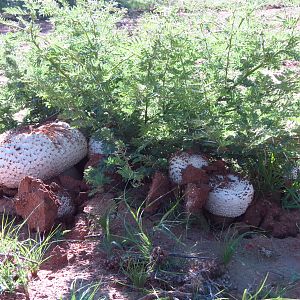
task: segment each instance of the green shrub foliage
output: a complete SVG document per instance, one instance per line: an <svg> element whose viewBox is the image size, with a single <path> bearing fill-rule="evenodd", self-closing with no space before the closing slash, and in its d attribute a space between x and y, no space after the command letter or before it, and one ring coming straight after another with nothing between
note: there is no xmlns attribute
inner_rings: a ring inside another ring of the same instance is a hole
<svg viewBox="0 0 300 300"><path fill-rule="evenodd" d="M237 160L240 166L251 166L262 153L276 153L277 157L297 156L296 138L299 133L299 113L300 109L298 68L286 67L291 62L299 61L299 34L296 29L299 19L287 18L268 23L259 18L255 9L248 7L230 13L227 18L218 19L212 12L201 11L196 14L170 9L158 9L141 17L135 29L129 30L120 23L125 11L108 1L77 1L77 6L71 7L65 2L28 0L24 9L11 9L9 13L17 15L18 22L6 21L18 31L6 36L3 44L1 68L5 70L10 82L1 90L1 99L15 109L26 106L35 111L35 119L42 118L54 112L58 112L75 125L87 128L115 141L122 141L129 153L139 154L150 165L168 157L176 149L197 145L213 154ZM41 34L37 20L39 16L49 17L54 29L47 35ZM45 109L37 110L36 103Z"/></svg>

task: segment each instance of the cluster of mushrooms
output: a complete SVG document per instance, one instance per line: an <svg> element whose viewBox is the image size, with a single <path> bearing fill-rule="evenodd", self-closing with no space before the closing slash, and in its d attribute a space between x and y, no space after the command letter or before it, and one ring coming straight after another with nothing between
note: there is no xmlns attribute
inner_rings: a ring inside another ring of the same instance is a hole
<svg viewBox="0 0 300 300"><path fill-rule="evenodd" d="M14 196L12 200L15 213L23 217L27 222L30 228L35 230L46 231L50 230L57 220L63 220L72 216L75 211L75 205L72 197L69 192L59 185L55 183L52 179L74 166L86 156L88 152L88 146L87 141L83 134L78 130L71 127L68 123L58 121L49 123L38 127L28 126L9 131L0 135L0 189L4 189ZM18 189L16 193L14 191Z"/></svg>
<svg viewBox="0 0 300 300"><path fill-rule="evenodd" d="M0 185L10 188L18 188L19 184L24 177L29 176L43 180L46 180L56 176L76 164L87 155L88 148L86 139L82 133L64 122L51 123L35 128L28 127L21 130L10 131L0 136Z"/></svg>
<svg viewBox="0 0 300 300"><path fill-rule="evenodd" d="M65 122L57 121L37 127L29 127L10 131L0 135L0 186L14 189L19 187L20 184L25 177L30 177L44 181L52 178L60 174L67 169L75 165L88 155L101 154L103 150L103 143L95 139L91 139L88 144L84 135L77 129L73 128ZM192 196L202 191L207 191L207 198L203 204L203 208L214 215L225 217L237 217L244 214L253 199L254 193L254 189L251 183L246 179L236 174L230 173L229 171L222 174L208 172L211 163L204 155L182 152L174 155L169 162L169 171L168 180L172 186L183 186ZM59 216L63 218L64 206L69 207L69 199L61 193ZM199 175L204 181L198 181L193 178L193 173L185 174L191 170ZM186 176L191 178L186 182ZM156 182L160 183L161 177Z"/></svg>
<svg viewBox="0 0 300 300"><path fill-rule="evenodd" d="M244 214L253 199L254 193L254 189L251 183L246 179L234 174L230 174L224 167L220 173L216 168L214 173L209 171L211 170L209 161L206 157L202 155L184 152L173 155L169 163L169 176L172 183L178 185L184 185L186 192L191 184L193 191L197 190L203 194L207 191L207 199L201 199L204 208L212 214L217 216L234 218ZM198 171L199 179L197 183L196 178L189 178L185 181L185 173L189 170L197 175ZM193 199L193 201L197 201L197 199Z"/></svg>

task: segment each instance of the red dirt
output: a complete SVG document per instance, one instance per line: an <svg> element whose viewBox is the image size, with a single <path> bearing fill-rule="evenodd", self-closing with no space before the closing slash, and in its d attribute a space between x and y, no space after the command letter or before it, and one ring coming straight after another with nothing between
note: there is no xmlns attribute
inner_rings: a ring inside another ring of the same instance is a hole
<svg viewBox="0 0 300 300"><path fill-rule="evenodd" d="M84 213L88 214L88 215L97 217L98 218L105 215L114 205L115 204L113 194L109 193L104 193L106 194L97 194L92 198L86 202L84 203L84 207L83 209Z"/></svg>
<svg viewBox="0 0 300 300"><path fill-rule="evenodd" d="M96 235L93 239L89 236L91 228L90 220L85 213L76 216L75 227L64 237L65 241L53 246L47 254L50 258L41 267L37 273L37 277L30 280L28 291L30 299L47 299L54 300L62 298L69 299L70 286L75 278L83 278L86 283L102 281L101 294L105 293L108 299L121 299L131 300L141 299L142 295L120 285L115 285L115 280L126 282L124 276L119 272L120 258L114 261L114 257L118 257L118 251L113 250L111 260L109 254L100 250L101 238ZM225 276L232 286L233 292L235 292L235 286L239 287L239 292L243 292L249 282L259 283L264 277L266 272L270 271L269 284L282 284L283 276L278 283L277 277L272 272L284 272L284 282L288 282L290 274L299 270L299 264L295 263L299 252L299 239L287 239L287 245L283 240L271 239L261 236L241 241L241 245L235 254L229 268L224 268L218 264L212 264L218 257L222 257L222 242L213 235L193 226L187 233L187 237L183 239L184 245L182 249L170 238L164 235L156 234L154 238L154 244L161 247L157 257L161 257L161 253L168 255L169 251L174 251L180 254L199 253L209 259L199 261L203 269L200 278L209 278L214 281ZM126 207L122 203L118 210L121 222L130 216ZM279 251L282 255L266 259L261 254L263 249L273 252ZM26 295L20 291L18 296L3 297L4 300L26 300ZM183 295L187 295L187 284L175 289L176 293L180 291ZM144 224L148 230L153 227L153 222L148 224L148 220L146 217ZM103 195L97 195L98 199L102 199L101 205L105 204L105 199L110 200ZM299 294L295 288L289 295L295 295L294 299L298 299ZM173 230L175 234L180 234L185 229L181 227ZM283 245L286 245L288 253L282 252ZM191 272L196 272L194 266L194 262L191 266ZM190 260L186 260L183 264L188 267ZM117 218L112 225L113 229L118 221ZM117 229L116 234L121 234L121 230ZM162 291L169 295L173 294L168 291ZM251 263L251 269L246 265ZM99 294L95 299L101 299ZM103 213L103 209L98 210Z"/></svg>
<svg viewBox="0 0 300 300"><path fill-rule="evenodd" d="M14 197L16 194L17 196L18 191L17 189L13 189L2 186L0 188L0 196L7 195L5 196Z"/></svg>
<svg viewBox="0 0 300 300"><path fill-rule="evenodd" d="M2 198L0 198L0 213L5 213L9 215L16 215L16 213L13 201L12 199Z"/></svg>
<svg viewBox="0 0 300 300"><path fill-rule="evenodd" d="M58 178L61 186L65 189L69 191L77 192L77 193L81 192L85 192L89 190L89 186L81 180L75 179L73 177L65 175L59 175Z"/></svg>
<svg viewBox="0 0 300 300"><path fill-rule="evenodd" d="M57 216L58 208L57 198L55 194L51 189L50 186L45 185L42 180L36 179L29 177L25 177L21 182L19 186L18 198L15 202L15 207L17 214L21 216L26 219L30 229L37 230L42 231L40 232L48 231L52 228L55 222Z"/></svg>
<svg viewBox="0 0 300 300"><path fill-rule="evenodd" d="M216 160L203 168L207 173L208 174L212 176L213 175L226 175L228 172L228 170L226 166L226 162L222 160Z"/></svg>
<svg viewBox="0 0 300 300"><path fill-rule="evenodd" d="M268 201L269 200L258 199L255 203L248 208L245 214L242 219L246 224L262 229L269 233L274 237L278 238L295 237L299 232L298 224L300 223L300 210L290 211L285 210L279 206L276 202Z"/></svg>
<svg viewBox="0 0 300 300"><path fill-rule="evenodd" d="M206 184L209 182L209 178L205 171L195 167L191 165L189 165L182 173L182 180L181 184L183 185L185 184L194 183L198 184L198 183L202 184Z"/></svg>
<svg viewBox="0 0 300 300"><path fill-rule="evenodd" d="M98 154L92 154L94 155L90 155L88 162L86 163L84 169L87 169L89 167L97 167L100 161L104 159L105 157L104 155Z"/></svg>
<svg viewBox="0 0 300 300"><path fill-rule="evenodd" d="M84 240L89 231L89 221L86 214L82 213L75 216L74 225L72 229L66 236L67 239L75 239Z"/></svg>
<svg viewBox="0 0 300 300"><path fill-rule="evenodd" d="M154 175L150 189L150 190L146 199L146 205L145 212L150 213L155 213L163 204L166 201L170 198L171 189L171 185L169 180L167 176L160 172L156 172Z"/></svg>
<svg viewBox="0 0 300 300"><path fill-rule="evenodd" d="M198 184L190 183L186 185L185 194L185 200L186 212L196 214L202 211L202 209L206 202L208 198L209 193L211 189L208 184Z"/></svg>
<svg viewBox="0 0 300 300"><path fill-rule="evenodd" d="M46 269L54 271L61 269L67 266L68 264L68 257L67 248L65 244L60 244L62 245L56 245L49 253L49 257L43 267Z"/></svg>

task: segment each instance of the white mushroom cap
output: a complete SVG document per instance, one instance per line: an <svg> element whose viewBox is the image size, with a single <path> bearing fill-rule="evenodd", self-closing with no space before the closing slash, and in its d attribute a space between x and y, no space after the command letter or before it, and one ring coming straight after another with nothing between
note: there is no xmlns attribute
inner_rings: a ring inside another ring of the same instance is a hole
<svg viewBox="0 0 300 300"><path fill-rule="evenodd" d="M65 170L79 162L87 153L87 143L85 138L82 133L78 130L70 127L70 125L64 122L57 122L44 125L34 129L28 129L20 131L12 131L1 137L0 144L0 185L12 188L16 188L21 180L26 176L30 176L44 180L56 176Z"/></svg>
<svg viewBox="0 0 300 300"><path fill-rule="evenodd" d="M66 216L69 216L73 214L75 210L75 207L71 197L69 195L61 193L58 194L59 200L61 205L58 208L57 214L57 218L62 218Z"/></svg>
<svg viewBox="0 0 300 300"><path fill-rule="evenodd" d="M212 190L209 194L208 200L205 207L208 211L215 215L226 217L237 217L241 215L245 212L252 200L254 195L254 189L252 185L249 181L245 179L241 179L237 176L229 174L226 177L222 176L218 176L217 180L211 182Z"/></svg>
<svg viewBox="0 0 300 300"><path fill-rule="evenodd" d="M104 145L102 141L95 139L97 138L91 137L89 141L88 147L88 151L89 157L93 155L100 154L104 154Z"/></svg>
<svg viewBox="0 0 300 300"><path fill-rule="evenodd" d="M290 176L292 180L296 180L300 175L300 166L294 166L291 171L291 175Z"/></svg>
<svg viewBox="0 0 300 300"><path fill-rule="evenodd" d="M208 165L208 161L201 155L193 154L189 154L185 152L180 153L182 154L178 154L174 156L170 159L169 166L169 175L172 182L176 184L180 184L182 180L182 172L190 165L191 165L196 168L200 169Z"/></svg>

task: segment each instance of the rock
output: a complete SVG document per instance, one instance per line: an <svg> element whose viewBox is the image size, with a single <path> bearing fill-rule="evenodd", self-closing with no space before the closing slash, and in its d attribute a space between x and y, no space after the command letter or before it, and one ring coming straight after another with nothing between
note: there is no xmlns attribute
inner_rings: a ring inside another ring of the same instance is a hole
<svg viewBox="0 0 300 300"><path fill-rule="evenodd" d="M153 177L149 192L146 199L146 203L145 212L150 213L155 213L162 205L162 204L170 198L171 189L171 185L167 176L160 172L156 172Z"/></svg>
<svg viewBox="0 0 300 300"><path fill-rule="evenodd" d="M189 213L193 213L193 214L201 212L208 198L209 193L211 189L209 185L207 184L200 184L198 185L194 183L190 183L186 185L185 194L185 201L186 211Z"/></svg>

